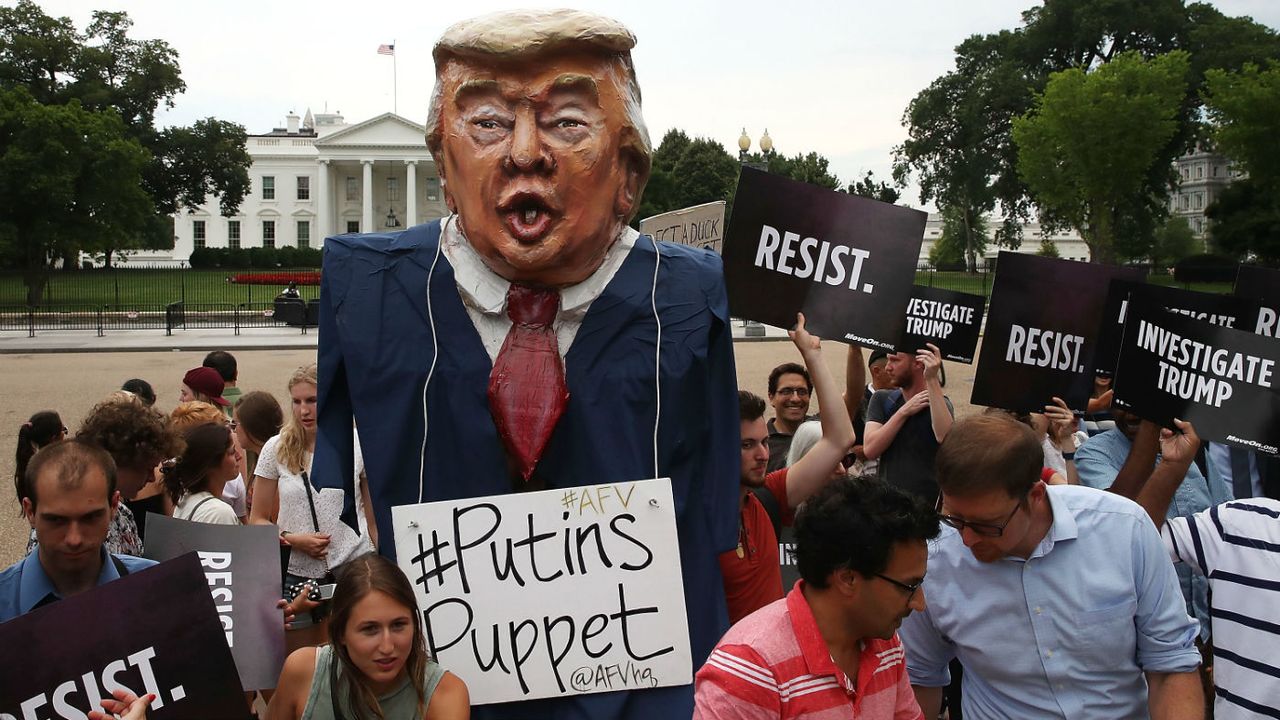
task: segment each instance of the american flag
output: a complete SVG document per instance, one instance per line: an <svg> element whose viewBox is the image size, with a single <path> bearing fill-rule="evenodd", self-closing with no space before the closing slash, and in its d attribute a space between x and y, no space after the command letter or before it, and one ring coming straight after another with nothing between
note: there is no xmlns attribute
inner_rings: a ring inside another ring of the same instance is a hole
<svg viewBox="0 0 1280 720"><path fill-rule="evenodd" d="M395 52L395 48L394 44L380 44L377 50L377 53L383 55L389 55L394 56Z"/></svg>

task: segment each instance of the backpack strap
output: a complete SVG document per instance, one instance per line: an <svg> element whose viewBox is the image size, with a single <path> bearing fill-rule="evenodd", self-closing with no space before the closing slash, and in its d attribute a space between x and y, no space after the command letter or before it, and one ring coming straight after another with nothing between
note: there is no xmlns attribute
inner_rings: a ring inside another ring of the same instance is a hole
<svg viewBox="0 0 1280 720"><path fill-rule="evenodd" d="M752 491L760 502L768 514L772 525L775 531L775 537L781 537L782 525L782 513L780 505L775 495L765 486L752 488Z"/></svg>

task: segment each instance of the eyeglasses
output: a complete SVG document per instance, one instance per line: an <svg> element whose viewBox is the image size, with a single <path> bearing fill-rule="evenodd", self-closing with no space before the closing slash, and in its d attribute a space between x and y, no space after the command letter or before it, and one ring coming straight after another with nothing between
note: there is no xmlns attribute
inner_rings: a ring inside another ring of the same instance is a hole
<svg viewBox="0 0 1280 720"><path fill-rule="evenodd" d="M923 584L923 580L914 584L908 584L879 573L873 573L874 576L887 582L906 592L908 603L913 598L915 593Z"/></svg>
<svg viewBox="0 0 1280 720"><path fill-rule="evenodd" d="M777 389L776 394L785 397L795 396L801 398L806 398L810 396L810 390L806 388L797 388L788 387Z"/></svg>
<svg viewBox="0 0 1280 720"><path fill-rule="evenodd" d="M1026 497L1020 499L1008 516L1000 524L973 522L942 513L943 500L940 495L935 508L941 522L958 530L963 531L966 527L978 535L986 537L1001 537L1005 528L1023 505Z"/></svg>

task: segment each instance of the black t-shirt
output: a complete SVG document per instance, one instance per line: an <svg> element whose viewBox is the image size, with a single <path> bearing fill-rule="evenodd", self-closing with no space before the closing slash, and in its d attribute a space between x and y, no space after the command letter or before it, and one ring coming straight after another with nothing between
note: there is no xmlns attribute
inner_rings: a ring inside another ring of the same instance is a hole
<svg viewBox="0 0 1280 720"><path fill-rule="evenodd" d="M879 458L878 475L883 480L914 495L922 501L931 504L936 502L938 491L934 462L939 444L935 437L929 410L925 409L906 419L889 446ZM867 410L866 422L886 423L905 403L901 389L879 390L873 395ZM954 418L954 408L949 398L944 398L949 412Z"/></svg>

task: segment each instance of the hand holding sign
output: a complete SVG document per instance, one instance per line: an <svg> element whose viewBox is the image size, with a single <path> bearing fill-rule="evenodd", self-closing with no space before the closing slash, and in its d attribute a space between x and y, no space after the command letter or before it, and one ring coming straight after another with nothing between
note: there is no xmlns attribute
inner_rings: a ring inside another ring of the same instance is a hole
<svg viewBox="0 0 1280 720"><path fill-rule="evenodd" d="M1075 416L1062 399L1058 397L1052 397L1052 404L1046 405L1043 413L1049 422L1049 434L1054 443L1061 449L1066 440L1073 434L1077 426ZM1070 450L1064 450L1064 452L1074 451L1074 447Z"/></svg>
<svg viewBox="0 0 1280 720"><path fill-rule="evenodd" d="M1200 439L1191 423L1174 417L1173 422L1177 430L1162 429L1160 437L1160 445L1162 460L1166 462L1173 462L1189 464L1193 461L1199 449Z"/></svg>
<svg viewBox="0 0 1280 720"><path fill-rule="evenodd" d="M797 321L795 329L788 331L788 335L793 342L803 355L808 351L817 350L821 348L821 338L808 333L805 328L805 319L803 313L797 313Z"/></svg>
<svg viewBox="0 0 1280 720"><path fill-rule="evenodd" d="M926 349L921 349L917 351L916 356L917 361L921 362L924 368L924 376L927 381L936 379L939 375L942 364L941 354L938 346L931 343L926 343Z"/></svg>
<svg viewBox="0 0 1280 720"><path fill-rule="evenodd" d="M101 700L101 704L105 711L92 710L88 712L88 720L133 720L145 720L147 711L157 695L147 693L140 697L127 690L117 689L112 692L114 699L107 699Z"/></svg>

